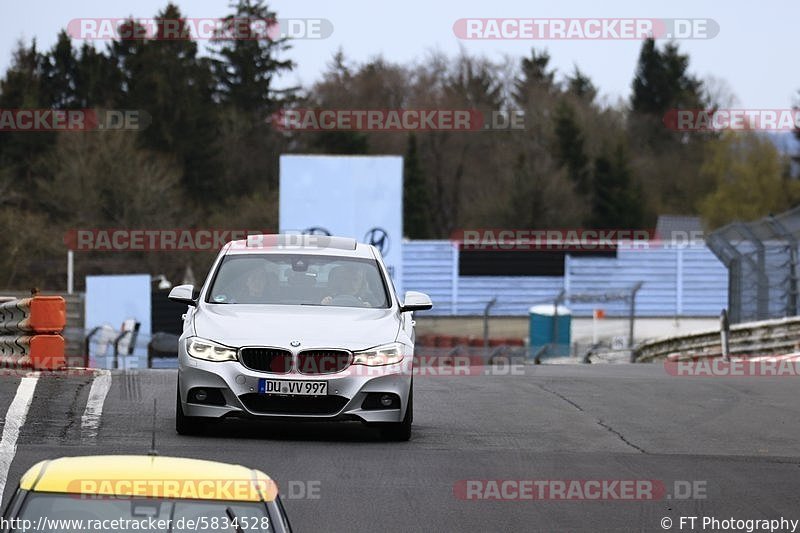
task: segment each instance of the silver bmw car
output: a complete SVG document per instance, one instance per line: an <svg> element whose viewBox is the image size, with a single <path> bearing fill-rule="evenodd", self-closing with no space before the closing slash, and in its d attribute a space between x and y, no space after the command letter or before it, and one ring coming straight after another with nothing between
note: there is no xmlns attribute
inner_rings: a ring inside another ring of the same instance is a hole
<svg viewBox="0 0 800 533"><path fill-rule="evenodd" d="M413 389L412 372L414 345L412 312L433 307L427 294L409 291L400 303L379 252L373 247L347 238L310 235L252 235L246 240L229 242L221 249L202 288L185 285L173 287L169 299L189 305L179 346L179 364L176 411L176 430L182 435L201 431L206 423L230 417L273 419L353 419L376 425L388 440L409 440L413 416Z"/></svg>

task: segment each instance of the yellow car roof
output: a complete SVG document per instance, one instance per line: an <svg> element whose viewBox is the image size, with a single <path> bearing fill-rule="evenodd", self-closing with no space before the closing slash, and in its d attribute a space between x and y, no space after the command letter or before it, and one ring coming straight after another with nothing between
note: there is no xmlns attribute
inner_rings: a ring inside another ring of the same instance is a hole
<svg viewBox="0 0 800 533"><path fill-rule="evenodd" d="M21 478L20 488L27 491L92 495L237 501L273 501L277 495L277 485L263 472L241 466L211 461L159 456L117 455L113 456L97 456L67 457L43 461L30 468Z"/></svg>

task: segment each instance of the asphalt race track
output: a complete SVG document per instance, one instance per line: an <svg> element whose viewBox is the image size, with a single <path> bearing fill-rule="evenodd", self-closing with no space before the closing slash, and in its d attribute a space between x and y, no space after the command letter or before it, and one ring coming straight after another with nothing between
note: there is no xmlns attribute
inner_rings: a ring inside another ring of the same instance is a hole
<svg viewBox="0 0 800 533"><path fill-rule="evenodd" d="M20 428L15 451L9 434L0 445L0 464L12 457L3 506L24 471L39 460L66 455L144 453L150 448L153 398L158 398L157 445L158 453L233 462L262 469L278 481L295 531L662 531L662 518L670 517L673 531L679 531L679 516L754 519L800 519L800 406L797 382L792 377L708 378L670 376L660 364L526 366L523 375L419 376L415 378L415 430L410 443L381 443L376 431L354 423L297 424L228 422L204 437L180 437L174 431L175 370L153 370L112 373L105 398L100 374L78 375L40 374L25 422ZM501 501L463 498L465 480L656 480L667 492L654 499L564 499ZM0 421L4 421L22 378L0 375Z"/></svg>

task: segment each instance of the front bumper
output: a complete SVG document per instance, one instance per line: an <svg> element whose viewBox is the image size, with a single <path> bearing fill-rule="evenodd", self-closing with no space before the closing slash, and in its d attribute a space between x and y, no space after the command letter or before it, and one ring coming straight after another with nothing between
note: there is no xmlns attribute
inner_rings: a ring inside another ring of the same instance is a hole
<svg viewBox="0 0 800 533"><path fill-rule="evenodd" d="M236 417L271 419L339 420L344 419L359 420L371 423L402 422L407 407L411 385L413 355L409 354L398 364L375 367L353 365L341 372L324 375L307 375L294 372L287 374L276 374L250 370L237 361L213 362L196 359L187 355L182 341L179 353L179 397L186 416L214 418ZM315 397L284 395L267 395L258 393L258 383L260 378L285 380L328 381L328 395ZM400 408L363 409L362 405L369 393L395 394L400 399ZM225 405L208 405L188 401L189 390L197 388L218 389L222 394Z"/></svg>

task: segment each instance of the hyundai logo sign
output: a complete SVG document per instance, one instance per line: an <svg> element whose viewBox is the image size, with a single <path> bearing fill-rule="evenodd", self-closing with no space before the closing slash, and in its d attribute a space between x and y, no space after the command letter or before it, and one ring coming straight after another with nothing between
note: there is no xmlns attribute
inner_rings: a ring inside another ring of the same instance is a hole
<svg viewBox="0 0 800 533"><path fill-rule="evenodd" d="M330 236L332 234L326 228L320 227L310 227L302 231L303 236L304 235Z"/></svg>
<svg viewBox="0 0 800 533"><path fill-rule="evenodd" d="M365 234L363 241L366 243L376 247L384 257L389 252L389 240L388 233L383 229L379 227L374 227Z"/></svg>

